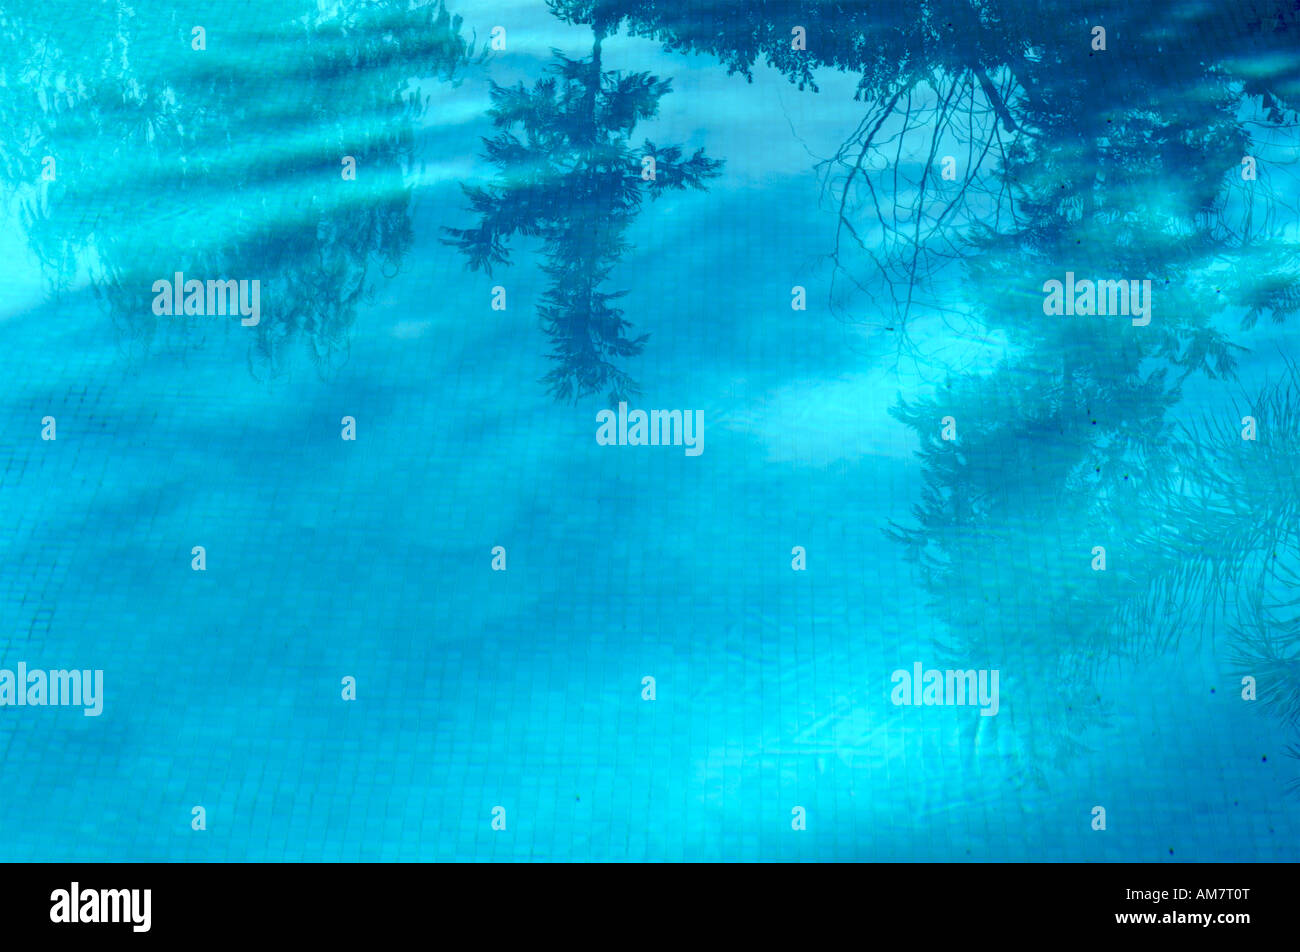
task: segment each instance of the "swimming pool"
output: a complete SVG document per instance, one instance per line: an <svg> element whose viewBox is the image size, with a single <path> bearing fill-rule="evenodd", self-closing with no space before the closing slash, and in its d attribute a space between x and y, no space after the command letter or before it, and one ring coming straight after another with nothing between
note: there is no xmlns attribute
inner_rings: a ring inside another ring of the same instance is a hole
<svg viewBox="0 0 1300 952"><path fill-rule="evenodd" d="M888 6L610 3L273 3L47 4L0 11L0 162L8 227L0 231L1 669L103 672L99 714L48 701L0 709L0 857L9 860L1296 860L1299 834L1294 608L1297 390L1296 17L1284 3L1268 29L1237 8L1046 4Z"/></svg>

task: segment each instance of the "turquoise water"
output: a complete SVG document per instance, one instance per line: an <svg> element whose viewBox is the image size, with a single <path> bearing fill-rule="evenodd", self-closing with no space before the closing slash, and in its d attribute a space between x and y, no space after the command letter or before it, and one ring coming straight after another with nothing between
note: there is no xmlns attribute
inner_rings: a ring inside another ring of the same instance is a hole
<svg viewBox="0 0 1300 952"><path fill-rule="evenodd" d="M600 3L598 85L593 26L574 4L274 3L6 4L0 8L0 171L7 198L0 240L0 669L103 669L103 714L55 706L0 707L0 858L7 860L1295 860L1300 836L1295 597L1299 380L1295 376L1299 20L1285 3L1259 21L1206 6L988 6L983 22L963 4L904 6ZM1043 283L1066 275L1152 282L1150 318L1045 315ZM892 704L893 672L933 667L1000 671L999 709ZM700 411L704 448L599 445L597 412L628 406ZM260 280L258 324L227 315L156 315L154 281L186 278ZM473 270L478 215L461 186L477 188L507 259ZM496 162L484 157L494 106L528 122ZM1003 126L977 71L1015 114ZM1109 23L1106 51L1090 49L1092 22ZM807 50L791 50L792 24L806 24Z"/></svg>

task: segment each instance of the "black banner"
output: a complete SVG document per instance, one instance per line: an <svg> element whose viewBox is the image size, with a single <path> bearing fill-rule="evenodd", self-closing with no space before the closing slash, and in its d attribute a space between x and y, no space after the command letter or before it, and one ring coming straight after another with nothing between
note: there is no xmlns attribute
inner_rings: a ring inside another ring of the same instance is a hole
<svg viewBox="0 0 1300 952"><path fill-rule="evenodd" d="M436 927L436 934L478 929L484 938L521 927L537 938L610 940L610 919L624 923L629 937L643 929L738 934L809 925L873 936L914 934L920 941L1112 936L1175 944L1202 938L1221 943L1285 935L1294 920L1294 868L1287 866L1243 865L758 865L590 868L576 865L542 871L521 865L448 869L439 865L283 865L52 864L6 866L0 909L7 937L137 940L241 939L292 934L297 940L368 940Z"/></svg>

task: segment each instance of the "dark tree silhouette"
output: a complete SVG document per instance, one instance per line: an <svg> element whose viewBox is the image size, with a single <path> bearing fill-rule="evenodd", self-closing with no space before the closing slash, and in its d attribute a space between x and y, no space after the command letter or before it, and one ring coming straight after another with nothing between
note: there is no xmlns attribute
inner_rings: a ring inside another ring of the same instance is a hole
<svg viewBox="0 0 1300 952"><path fill-rule="evenodd" d="M677 146L632 145L631 136L638 122L656 116L661 98L671 90L671 82L643 72L604 71L601 61L602 32L596 30L591 57L573 61L556 50L546 76L529 89L522 84L508 88L493 84L491 118L501 132L485 141L485 158L500 170L495 182L485 187L462 186L480 222L474 228L446 228L447 242L463 250L474 270L509 264L508 240L516 235L540 239L550 285L539 308L543 328L553 342L552 358L557 365L543 380L557 400L575 400L608 388L611 403L638 391L637 386L615 361L639 354L649 336L628 337L631 324L612 303L626 292L601 290L625 248L623 236L647 195L653 200L670 190L702 189L706 180L719 174L722 162L707 157L701 147L687 158ZM653 175L644 160L653 159Z"/></svg>

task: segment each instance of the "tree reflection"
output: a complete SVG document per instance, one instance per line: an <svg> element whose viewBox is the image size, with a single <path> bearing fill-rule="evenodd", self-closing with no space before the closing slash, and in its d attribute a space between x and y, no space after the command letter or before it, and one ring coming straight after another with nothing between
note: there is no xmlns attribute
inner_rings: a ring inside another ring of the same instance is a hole
<svg viewBox="0 0 1300 952"><path fill-rule="evenodd" d="M409 205L415 123L426 105L416 81L423 76L452 81L473 56L460 23L441 3L349 0L326 8L301 0L276 0L230 9L216 22L207 4L171 4L166 10L136 9L115 1L93 7L57 1L6 11L0 19L0 61L7 64L0 94L0 175L19 198L27 240L59 295L83 268L96 294L136 347L147 348L161 332L180 344L200 339L210 322L152 315L152 281L183 270L189 277L259 279L266 308L250 351L250 367L275 371L297 340L323 368L345 357L359 303L374 292L376 271L394 274L412 245ZM40 180L46 155L58 162L54 181ZM193 50L193 27L206 26L205 50ZM356 160L356 181L342 178L343 156Z"/></svg>
<svg viewBox="0 0 1300 952"><path fill-rule="evenodd" d="M1298 705L1295 603L1278 595L1300 563L1294 516L1292 390L1271 390L1252 401L1271 422L1269 451L1243 454L1241 435L1221 420L1212 432L1187 431L1170 421L1189 379L1234 380L1245 344L1231 329L1287 319L1300 309L1300 250L1296 238L1295 184L1284 167L1300 120L1300 8L1291 0L1247 4L1229 17L1211 6L1156 1L1136 17L1114 2L1083 12L1055 2L928 0L905 6L747 0L677 8L650 0L553 0L560 15L661 40L668 49L710 54L744 77L764 61L813 94L823 70L854 73L864 114L836 153L820 165L836 228L832 306L889 334L931 385L898 401L894 415L920 437L924 489L911 521L889 529L922 573L936 613L950 624L945 646L954 661L1002 666L1012 709L1026 710L1026 761L1033 771L1078 753L1084 728L1101 715L1094 677L1107 662L1163 650L1203 624L1228 626L1242 659L1273 676L1269 705L1294 723ZM1151 279L1155 292L1152 323L1139 328L1123 317L1049 317L1043 312L1043 283L1068 271L1088 279ZM980 341L992 362L975 373L947 355L956 341ZM1243 158L1271 152L1256 180L1243 176ZM1203 55L1183 56L1169 34L1171 23ZM942 439L941 420L955 418L957 440ZM1106 549L1106 571L1092 571L1097 546ZM1098 24L1109 27L1105 51L1095 47ZM794 27L804 28L806 50L793 41Z"/></svg>
<svg viewBox="0 0 1300 952"><path fill-rule="evenodd" d="M624 235L647 195L653 200L671 190L702 189L706 180L719 174L722 162L707 157L701 147L687 158L679 146L633 145L630 138L638 122L655 116L672 83L645 72L624 73L602 69L601 44L605 34L596 28L591 57L573 60L556 50L546 76L529 89L522 84L507 88L493 84L491 116L500 133L485 141L485 158L500 170L489 186L462 186L479 223L471 228L446 228L447 242L463 250L472 270L509 264L508 241L515 235L540 239L550 285L539 307L543 327L552 341L555 366L543 380L558 400L573 400L607 389L611 404L637 392L637 385L616 362L640 353L649 335L628 336L632 325L613 302L626 292L601 289L626 248Z"/></svg>

